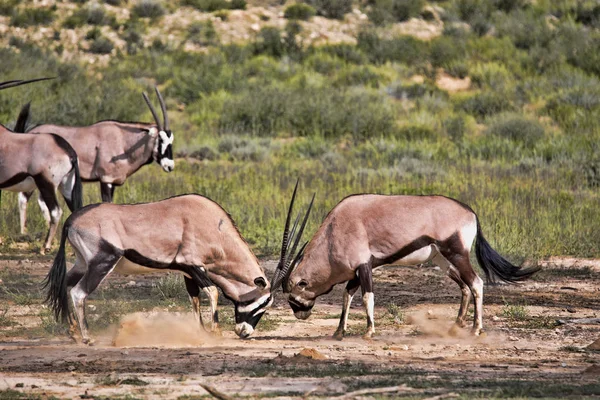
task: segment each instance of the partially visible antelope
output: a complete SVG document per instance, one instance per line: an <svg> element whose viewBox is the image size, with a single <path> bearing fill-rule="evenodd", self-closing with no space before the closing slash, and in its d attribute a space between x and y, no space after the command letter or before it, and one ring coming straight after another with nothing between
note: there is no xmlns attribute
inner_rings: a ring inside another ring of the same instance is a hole
<svg viewBox="0 0 600 400"><path fill-rule="evenodd" d="M334 337L341 340L346 331L348 314L353 295L360 285L367 318L367 331L364 337L369 338L374 334L374 303L372 270L388 264L411 265L432 261L445 270L461 289L462 297L456 324L464 326L471 293L474 298L474 319L472 333L479 336L483 331L482 321L483 305L483 282L473 269L468 257L474 240L476 257L488 280L492 281L496 278L509 283L522 281L538 271L537 267L521 268L512 264L497 253L484 238L477 216L470 207L456 200L441 196L417 196L360 194L346 197L328 214L316 233L294 263L282 271L284 292L289 293L289 303L296 317L303 320L309 317L317 297L330 292L336 284L347 282L343 299L342 314Z"/></svg>
<svg viewBox="0 0 600 400"><path fill-rule="evenodd" d="M85 300L112 271L130 274L163 271L177 271L183 273L193 310L203 327L199 307L200 289L207 293L210 301L213 318L213 330L218 329L217 299L219 286L223 293L235 306L236 333L242 338L249 336L272 301L270 286L257 259L240 234L232 219L218 204L203 196L191 194L178 196L152 203L125 205L118 205L106 203L90 205L71 215L64 224L59 250L46 280L48 291L47 301L53 310L57 319L72 320L69 312L68 289L73 303L83 343L91 343L85 316ZM74 249L76 258L73 268L66 272L65 247L67 239Z"/></svg>
<svg viewBox="0 0 600 400"><path fill-rule="evenodd" d="M40 204L49 225L49 229L41 253L49 251L62 214L56 195L57 189L61 192L70 210L74 211L82 206L82 192L77 155L71 146L59 136L50 134L37 135L31 134L16 134L0 124L0 190L7 190L16 192L27 191L33 191L36 187L40 192ZM29 81L12 81L0 84L0 89L2 89L51 78L43 78ZM19 120L26 120L29 112L29 103L20 112ZM21 125L17 123L17 131Z"/></svg>
<svg viewBox="0 0 600 400"><path fill-rule="evenodd" d="M115 188L125 183L126 179L145 165L156 161L167 172L171 172L174 168L172 145L174 137L170 129L168 116L164 100L158 89L154 88L162 110L163 120L162 125L156 112L145 92L143 97L153 116L155 123L123 122L109 120L98 122L90 126L76 127L62 126L47 124L37 126L31 129L28 133L54 133L65 139L75 150L78 154L82 180L86 182L100 182L102 202L112 202ZM27 204L34 190L20 192L19 198L21 225L25 224Z"/></svg>

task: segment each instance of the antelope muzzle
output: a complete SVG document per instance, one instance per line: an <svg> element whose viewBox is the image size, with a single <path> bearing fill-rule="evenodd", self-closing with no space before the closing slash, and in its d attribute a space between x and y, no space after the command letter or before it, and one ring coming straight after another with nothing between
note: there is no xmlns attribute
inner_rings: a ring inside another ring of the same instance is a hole
<svg viewBox="0 0 600 400"><path fill-rule="evenodd" d="M304 320L308 318L311 314L314 304L314 300L306 300L290 295L288 301L289 304L293 311L296 318Z"/></svg>

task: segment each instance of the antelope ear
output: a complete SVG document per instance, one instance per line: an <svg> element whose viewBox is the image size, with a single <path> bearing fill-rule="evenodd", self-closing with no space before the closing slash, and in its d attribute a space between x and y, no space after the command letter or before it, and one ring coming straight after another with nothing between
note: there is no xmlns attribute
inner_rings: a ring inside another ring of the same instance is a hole
<svg viewBox="0 0 600 400"><path fill-rule="evenodd" d="M267 284L264 278L263 277L259 277L254 280L254 282L255 284L262 289L266 288Z"/></svg>
<svg viewBox="0 0 600 400"><path fill-rule="evenodd" d="M149 136L153 138L157 137L159 132L157 128L155 127L153 127L149 129L145 131L147 131Z"/></svg>

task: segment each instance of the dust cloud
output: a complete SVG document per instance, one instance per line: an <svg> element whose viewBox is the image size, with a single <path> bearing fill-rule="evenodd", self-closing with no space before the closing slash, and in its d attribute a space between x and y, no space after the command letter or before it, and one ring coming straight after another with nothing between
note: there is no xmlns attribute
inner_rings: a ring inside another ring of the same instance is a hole
<svg viewBox="0 0 600 400"><path fill-rule="evenodd" d="M112 345L116 347L192 347L216 343L219 339L202 329L192 313L152 312L140 312L127 315L122 318L113 336Z"/></svg>

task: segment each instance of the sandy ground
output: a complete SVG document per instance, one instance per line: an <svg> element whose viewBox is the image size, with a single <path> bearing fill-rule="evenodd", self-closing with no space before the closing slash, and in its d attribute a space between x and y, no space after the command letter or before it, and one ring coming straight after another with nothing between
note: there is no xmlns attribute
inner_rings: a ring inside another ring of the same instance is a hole
<svg viewBox="0 0 600 400"><path fill-rule="evenodd" d="M600 352L586 348L600 337L600 324L557 324L557 320L600 317L600 262L563 259L546 262L542 273L531 281L517 286L499 285L486 287L484 298L484 337L473 338L468 330L452 329L459 302L459 288L438 269L433 267L387 268L375 272L376 336L370 342L360 338L366 323L358 295L354 302L350 322L350 335L342 341L332 340L340 312L342 286L318 301L310 320L297 321L280 293L268 316L279 322L274 329L266 331L259 326L250 340L239 340L232 331L223 331L223 337L213 337L201 332L189 315L158 309L149 314L129 315L110 331L96 334L97 342L93 347L76 344L66 336L31 335L26 332L39 324L40 304L20 305L10 300L0 300L4 315L14 322L0 328L0 399L23 394L23 398L55 396L62 399L101 398L169 399L183 396L187 399L208 395L201 385L208 385L230 396L260 398L342 397L359 398L356 391L377 388L385 392L382 396L421 398L484 397L565 397L600 396ZM49 259L31 260L1 260L0 267L7 286L11 271L23 272L39 283L47 271ZM132 277L111 276L110 281L131 285ZM511 312L525 311L526 316L509 317ZM231 304L222 304L221 309L231 308Z"/></svg>

